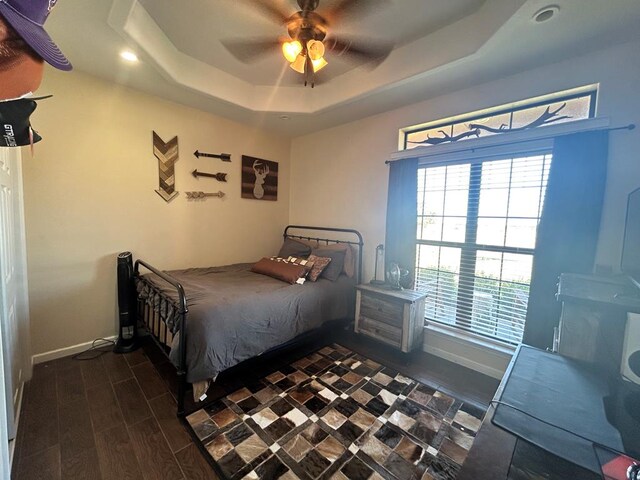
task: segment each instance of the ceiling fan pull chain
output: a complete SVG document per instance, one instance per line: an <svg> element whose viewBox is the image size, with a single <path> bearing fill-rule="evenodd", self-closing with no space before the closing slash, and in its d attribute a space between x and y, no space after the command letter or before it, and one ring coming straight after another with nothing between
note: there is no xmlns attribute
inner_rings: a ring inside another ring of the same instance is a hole
<svg viewBox="0 0 640 480"><path fill-rule="evenodd" d="M305 66L305 72L311 83L311 86L313 89L314 85L314 72L310 54L309 53L308 49L307 47L307 52Z"/></svg>

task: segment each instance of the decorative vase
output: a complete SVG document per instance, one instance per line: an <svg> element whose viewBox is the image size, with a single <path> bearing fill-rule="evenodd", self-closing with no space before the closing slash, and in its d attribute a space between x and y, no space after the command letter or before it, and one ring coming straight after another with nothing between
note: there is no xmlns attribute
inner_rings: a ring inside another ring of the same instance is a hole
<svg viewBox="0 0 640 480"><path fill-rule="evenodd" d="M391 288L400 290L402 288L400 285L401 272L398 263L392 262L389 268L386 273L387 282L391 287Z"/></svg>

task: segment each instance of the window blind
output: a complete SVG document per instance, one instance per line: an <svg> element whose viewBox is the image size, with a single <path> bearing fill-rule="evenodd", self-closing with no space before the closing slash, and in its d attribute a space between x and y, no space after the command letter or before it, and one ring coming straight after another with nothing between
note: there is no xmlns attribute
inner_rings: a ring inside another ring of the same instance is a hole
<svg viewBox="0 0 640 480"><path fill-rule="evenodd" d="M416 288L427 293L425 320L447 324L510 344L518 344L522 339L526 315L537 229L543 206L547 180L552 159L550 152L537 152L508 158L435 166L423 166L418 171L418 219L415 281Z"/></svg>

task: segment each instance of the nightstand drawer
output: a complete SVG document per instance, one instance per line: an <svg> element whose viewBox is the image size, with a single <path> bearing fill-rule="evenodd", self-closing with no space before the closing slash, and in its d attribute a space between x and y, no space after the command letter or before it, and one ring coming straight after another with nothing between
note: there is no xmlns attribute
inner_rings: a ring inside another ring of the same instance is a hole
<svg viewBox="0 0 640 480"><path fill-rule="evenodd" d="M392 326L382 322L376 321L361 315L359 319L359 329L364 334L379 340L397 347L401 347L402 335L402 329Z"/></svg>
<svg viewBox="0 0 640 480"><path fill-rule="evenodd" d="M362 297L361 306L361 315L391 325L402 328L403 316L403 302L384 299L372 294L365 293Z"/></svg>
<svg viewBox="0 0 640 480"><path fill-rule="evenodd" d="M363 284L356 286L356 311L354 328L356 333L362 334L397 348L403 352L407 353L422 347L423 341L425 293L413 290L394 290L381 286Z"/></svg>

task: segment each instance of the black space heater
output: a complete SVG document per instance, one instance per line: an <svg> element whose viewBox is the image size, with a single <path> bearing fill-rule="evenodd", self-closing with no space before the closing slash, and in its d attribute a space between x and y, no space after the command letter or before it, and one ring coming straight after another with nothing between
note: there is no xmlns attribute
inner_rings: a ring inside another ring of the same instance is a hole
<svg viewBox="0 0 640 480"><path fill-rule="evenodd" d="M136 304L136 294L133 273L133 264L131 252L121 252L117 258L118 307L119 317L119 324L118 337L113 351L116 353L127 353L136 350L138 346L136 330L136 318L135 314Z"/></svg>

